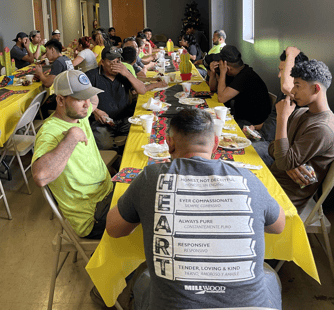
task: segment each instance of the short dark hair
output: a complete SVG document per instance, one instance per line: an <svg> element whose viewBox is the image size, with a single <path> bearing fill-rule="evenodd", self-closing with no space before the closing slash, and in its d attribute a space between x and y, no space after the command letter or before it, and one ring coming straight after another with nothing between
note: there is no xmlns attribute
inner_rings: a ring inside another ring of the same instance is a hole
<svg viewBox="0 0 334 310"><path fill-rule="evenodd" d="M52 39L48 41L45 45L45 47L48 47L49 49L53 48L59 53L63 52L62 51L62 44L56 39Z"/></svg>
<svg viewBox="0 0 334 310"><path fill-rule="evenodd" d="M220 38L224 38L222 39L226 40L226 34L224 30L217 30L213 32L215 33L213 34L218 34L219 39Z"/></svg>
<svg viewBox="0 0 334 310"><path fill-rule="evenodd" d="M200 135L207 136L214 133L214 129L213 120L209 113L200 109L183 109L171 119L170 126L171 133L177 132L185 136L195 136Z"/></svg>
<svg viewBox="0 0 334 310"><path fill-rule="evenodd" d="M132 37L128 37L123 39L123 43L125 43L131 41L135 41L136 39L133 35Z"/></svg>
<svg viewBox="0 0 334 310"><path fill-rule="evenodd" d="M184 41L188 42L189 46L190 45L196 44L196 40L194 36L195 35L189 34L191 35L183 34L181 40L183 37Z"/></svg>
<svg viewBox="0 0 334 310"><path fill-rule="evenodd" d="M291 76L294 78L300 78L305 81L310 82L319 82L323 85L324 85L327 90L331 84L332 79L332 75L327 66L321 61L319 61L314 59L312 60L306 61L298 63L292 68L291 72Z"/></svg>
<svg viewBox="0 0 334 310"><path fill-rule="evenodd" d="M151 32L152 34L152 29L151 29L147 27L148 28L144 28L143 31L143 33L147 32Z"/></svg>
<svg viewBox="0 0 334 310"><path fill-rule="evenodd" d="M110 27L108 30L108 32L109 32L113 30L115 31L115 28L114 27Z"/></svg>
<svg viewBox="0 0 334 310"><path fill-rule="evenodd" d="M241 53L239 51L235 46L229 45L225 45L221 50L219 55L220 55L221 60L226 61L230 67L238 68L240 67L244 64L241 57Z"/></svg>
<svg viewBox="0 0 334 310"><path fill-rule="evenodd" d="M81 38L80 37L78 41L79 45L82 45L84 49L90 48L90 43L91 37L85 36Z"/></svg>
<svg viewBox="0 0 334 310"><path fill-rule="evenodd" d="M145 45L144 41L140 38L137 37L136 40L135 40L139 48L140 47L142 46Z"/></svg>
<svg viewBox="0 0 334 310"><path fill-rule="evenodd" d="M301 52L296 56L295 61L294 63L296 64L300 62L307 61L310 59L302 52ZM282 54L280 56L280 61L286 61L286 51L284 50Z"/></svg>
<svg viewBox="0 0 334 310"><path fill-rule="evenodd" d="M137 55L136 49L134 47L130 46L123 48L122 56L124 60L124 62L131 64L132 64L135 59L136 59Z"/></svg>
<svg viewBox="0 0 334 310"><path fill-rule="evenodd" d="M136 38L141 38L139 39L146 40L147 39L146 35L142 32L138 32Z"/></svg>

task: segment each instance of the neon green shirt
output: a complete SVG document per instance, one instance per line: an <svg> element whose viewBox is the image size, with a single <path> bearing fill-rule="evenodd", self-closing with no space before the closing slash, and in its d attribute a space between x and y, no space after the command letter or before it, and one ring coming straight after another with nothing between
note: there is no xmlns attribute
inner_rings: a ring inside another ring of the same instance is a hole
<svg viewBox="0 0 334 310"><path fill-rule="evenodd" d="M139 55L140 58L143 58L145 56L144 52L140 52Z"/></svg>
<svg viewBox="0 0 334 310"><path fill-rule="evenodd" d="M132 65L128 64L129 63L122 62L127 68L134 76L135 77L137 78L137 76L134 69Z"/></svg>
<svg viewBox="0 0 334 310"><path fill-rule="evenodd" d="M223 43L219 45L214 45L210 50L208 53L209 55L212 54L216 54L220 53L220 51L226 44L227 43Z"/></svg>
<svg viewBox="0 0 334 310"><path fill-rule="evenodd" d="M30 51L34 54L37 50L38 45L33 45L32 42L30 42L29 47ZM45 49L44 45L40 45L40 54L39 59L40 59L42 55L46 52L46 47Z"/></svg>
<svg viewBox="0 0 334 310"><path fill-rule="evenodd" d="M32 163L45 154L55 149L64 137L63 132L68 130L72 127L76 126L82 129L86 135L88 142L87 146L82 142L78 143L70 157L65 168L58 178L52 182L48 184L54 196L58 203L60 209L75 231L81 237L87 236L91 232L94 225L94 215L96 204L112 191L113 185L110 175L97 147L88 119L92 112L92 104L88 110L88 115L77 123L70 123L55 117L51 116L45 120L36 137L35 148Z"/></svg>

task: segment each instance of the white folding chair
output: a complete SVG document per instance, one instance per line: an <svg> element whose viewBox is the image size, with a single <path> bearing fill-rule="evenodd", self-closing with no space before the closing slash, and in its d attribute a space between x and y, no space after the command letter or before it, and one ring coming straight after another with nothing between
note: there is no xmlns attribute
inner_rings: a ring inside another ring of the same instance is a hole
<svg viewBox="0 0 334 310"><path fill-rule="evenodd" d="M24 112L17 125L13 133L5 144L4 147L0 148L1 155L0 160L1 163L6 155L13 156L9 164L10 167L16 155L18 160L23 177L25 182L28 189L28 193L31 194L31 192L27 178L25 172L31 167L31 163L27 168L24 168L20 157L24 156L31 150L33 150L35 139L36 134L35 130L33 126L33 121L38 111L40 105L37 102L35 105L31 106ZM15 133L22 127L26 128L25 133L21 135ZM30 128L34 135L28 135Z"/></svg>
<svg viewBox="0 0 334 310"><path fill-rule="evenodd" d="M4 201L5 206L7 213L9 221L10 219L11 221L12 217L9 207L5 193L4 188L3 188L1 180L0 181L0 200L3 199ZM0 138L1 136L1 129L0 131ZM1 166L1 162L0 160L0 164Z"/></svg>
<svg viewBox="0 0 334 310"><path fill-rule="evenodd" d="M319 234L323 234L325 245L317 238L319 242L322 246L329 260L330 268L334 278L334 263L332 251L329 239L329 235L331 228L331 224L325 215L324 216L322 205L334 186L334 160L331 164L326 176L322 183L322 193L320 197L317 202L312 198L308 201L302 212L300 213L300 217L304 224L307 233ZM284 261L280 261L275 269L276 273L283 265Z"/></svg>
<svg viewBox="0 0 334 310"><path fill-rule="evenodd" d="M50 287L49 296L48 306L48 310L52 309L53 300L55 288L56 280L70 252L74 252L73 262L76 262L77 256L77 252L79 252L87 265L89 258L85 252L94 252L100 241L101 240L97 240L84 238L79 238L69 223L63 216L59 210L56 202L50 190L47 186L42 187L42 192L46 200L50 206L54 214L60 222L61 226L55 237L52 242L53 249L56 253L53 267ZM59 262L59 257L61 252L66 252L65 256L61 262ZM116 301L115 305L118 310L123 310L117 301Z"/></svg>
<svg viewBox="0 0 334 310"><path fill-rule="evenodd" d="M35 96L35 97L30 104L30 106L32 106L38 103L40 104L39 110L39 114L41 118L40 120L35 120L34 119L33 124L35 131L40 128L43 124L43 116L41 111L41 107L45 100L47 95L47 91L45 90Z"/></svg>

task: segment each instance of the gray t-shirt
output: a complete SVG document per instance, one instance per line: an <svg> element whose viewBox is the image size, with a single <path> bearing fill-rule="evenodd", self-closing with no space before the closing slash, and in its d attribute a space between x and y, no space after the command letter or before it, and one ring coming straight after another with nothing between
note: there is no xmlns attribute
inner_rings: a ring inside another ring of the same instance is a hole
<svg viewBox="0 0 334 310"><path fill-rule="evenodd" d="M78 56L82 57L84 60L78 65L81 69L82 67L82 72L86 72L93 69L97 68L98 66L95 55L89 48L85 49L80 52L79 52Z"/></svg>
<svg viewBox="0 0 334 310"><path fill-rule="evenodd" d="M16 45L14 45L10 52L11 56L12 57L10 58L15 60L15 65L17 69L20 69L29 65L30 63L27 61L22 60L23 57L27 55L28 55L27 51L24 47L23 49L20 48Z"/></svg>
<svg viewBox="0 0 334 310"><path fill-rule="evenodd" d="M263 271L264 249L264 226L273 224L278 218L280 209L278 204L269 194L264 186L254 174L245 169L239 169L218 160L207 160L200 157L193 157L189 159L177 159L165 164L148 165L132 183L118 202L119 212L126 221L134 223L141 222L143 227L145 253L151 277L150 309L206 309L236 307L273 307L268 298L270 288L264 285L265 275Z"/></svg>
<svg viewBox="0 0 334 310"><path fill-rule="evenodd" d="M50 75L57 75L64 71L70 70L74 70L74 68L71 60L66 56L60 56L52 63L51 68Z"/></svg>

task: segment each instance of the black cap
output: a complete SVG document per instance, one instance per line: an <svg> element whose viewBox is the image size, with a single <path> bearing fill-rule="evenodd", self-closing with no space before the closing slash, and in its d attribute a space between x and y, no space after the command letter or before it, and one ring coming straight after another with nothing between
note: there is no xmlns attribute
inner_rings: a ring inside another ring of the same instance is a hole
<svg viewBox="0 0 334 310"><path fill-rule="evenodd" d="M226 61L231 63L235 63L241 60L241 54L235 46L229 45L227 45L223 47L223 48L220 52L220 56L221 60Z"/></svg>
<svg viewBox="0 0 334 310"><path fill-rule="evenodd" d="M16 36L16 37L13 41L17 42L18 40L18 38L20 38L22 39L29 36L27 34L23 32L19 32Z"/></svg>
<svg viewBox="0 0 334 310"><path fill-rule="evenodd" d="M101 55L102 59L106 59L113 60L117 58L123 59L122 56L118 50L119 49L115 49L115 47L110 47L112 48L106 47L103 50Z"/></svg>

